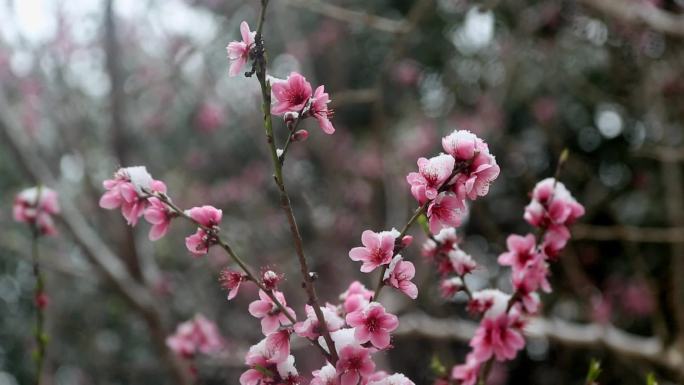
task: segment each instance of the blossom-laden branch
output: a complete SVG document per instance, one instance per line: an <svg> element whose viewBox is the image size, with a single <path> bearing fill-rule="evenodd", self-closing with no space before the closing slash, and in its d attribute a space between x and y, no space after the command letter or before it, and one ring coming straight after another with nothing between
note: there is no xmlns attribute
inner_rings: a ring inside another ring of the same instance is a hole
<svg viewBox="0 0 684 385"><path fill-rule="evenodd" d="M36 310L36 320L34 332L34 337L36 344L36 349L33 356L36 364L36 385L40 385L48 340L44 327L45 317L45 309L50 301L45 291L45 278L40 266L39 242L40 236L53 236L58 234L54 224L53 216L58 214L60 210L56 192L48 188L40 186L27 189L19 193L15 199L13 207L13 216L15 221L28 224L31 230L31 255L35 282L34 295L34 303Z"/></svg>

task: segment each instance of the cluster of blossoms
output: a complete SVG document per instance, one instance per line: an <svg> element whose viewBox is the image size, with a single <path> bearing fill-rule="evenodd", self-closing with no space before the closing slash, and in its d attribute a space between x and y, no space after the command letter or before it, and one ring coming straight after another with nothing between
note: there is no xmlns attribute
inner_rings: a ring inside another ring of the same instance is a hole
<svg viewBox="0 0 684 385"><path fill-rule="evenodd" d="M120 208L123 216L131 226L135 226L142 216L151 226L148 239L155 241L165 236L173 219L181 215L188 218L198 225L196 232L186 238L185 243L188 251L197 256L205 255L208 251L209 247L217 243L217 235L222 217L222 211L212 206L206 205L181 212L172 205L170 199L166 194L167 190L166 185L161 181L153 179L144 166L120 168L114 175L114 178L103 182L105 192L99 202L100 207L107 209L115 209Z"/></svg>
<svg viewBox="0 0 684 385"><path fill-rule="evenodd" d="M528 223L537 228L540 236L529 234L524 236L512 234L507 239L507 250L498 257L498 264L512 268L511 279L514 294L508 294L496 289L486 289L472 293L468 290L465 279L478 266L472 258L459 248L455 228L445 229L424 244L423 254L437 265L437 269L443 277L440 286L444 298L451 298L463 290L469 298L468 309L471 313L480 315L482 319L470 344L472 351L466 356L466 363L452 367L451 380L457 380L464 385L474 385L481 376L487 376L482 364L494 359L498 361L512 360L525 343L522 333L527 318L537 313L540 307L539 290L550 293L549 274L549 263L555 260L570 238L568 226L584 214L584 208L572 196L562 183L552 177L538 183L533 191L531 203L526 207L524 217ZM439 379L443 382L449 379Z"/></svg>
<svg viewBox="0 0 684 385"><path fill-rule="evenodd" d="M167 338L166 342L168 347L177 354L185 358L191 358L199 353L208 355L213 354L223 349L225 345L224 340L219 331L216 325L201 314L197 314L195 317L178 325L175 333Z"/></svg>
<svg viewBox="0 0 684 385"><path fill-rule="evenodd" d="M53 216L57 215L60 211L57 193L53 190L43 186L29 188L22 191L16 196L13 205L13 216L15 221L28 224L35 227L39 234L44 235L53 236L57 234Z"/></svg>
<svg viewBox="0 0 684 385"><path fill-rule="evenodd" d="M494 156L490 154L487 144L470 131L464 130L456 130L442 139L442 145L445 152L429 159L425 158L418 158L418 172L409 173L406 178L411 187L411 193L419 203L426 206L430 232L437 234L441 228L459 226L463 217L466 213L466 200L474 200L487 194L489 190L489 184L498 176L500 169L497 164Z"/></svg>
<svg viewBox="0 0 684 385"><path fill-rule="evenodd" d="M296 122L311 116L316 119L321 129L327 134L333 134L335 130L330 120L333 112L327 107L330 101L329 94L325 92L325 88L322 84L314 90L309 82L300 73L292 72L285 80L269 76L272 92L275 102L271 108L271 114L282 115L292 132L292 140L303 141L308 137L308 132L304 129L296 131ZM229 76L237 76L253 55L253 51L256 47L255 32L251 32L247 23L243 21L240 26L242 41L233 41L227 45L228 58L231 62Z"/></svg>

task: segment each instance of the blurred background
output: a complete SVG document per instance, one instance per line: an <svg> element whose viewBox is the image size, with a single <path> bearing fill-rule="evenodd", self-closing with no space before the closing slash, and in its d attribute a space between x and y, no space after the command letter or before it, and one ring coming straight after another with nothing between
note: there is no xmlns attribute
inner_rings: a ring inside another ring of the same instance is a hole
<svg viewBox="0 0 684 385"><path fill-rule="evenodd" d="M488 142L502 169L488 196L475 202L462 230L463 248L487 267L473 281L476 288L493 284L508 290L508 277L495 265L508 233L531 231L521 218L529 193L537 180L552 176L563 147L572 151L561 178L587 210L560 262L553 266L553 294L543 295L543 318L571 323L535 336L515 361L495 368L490 384L582 384L591 356L604 361L600 384L642 384L652 370L663 384L683 383L684 373L684 190L681 163L684 159L684 1L676 0L469 1L465 0L272 0L264 33L273 76L299 71L314 85L324 84L331 97L336 133L328 137L308 120L309 140L294 146L284 169L322 300L334 302L352 279L372 283L346 255L365 229L381 230L403 226L415 206L404 178L419 157L440 152L440 138L457 128L472 130ZM195 230L185 223L173 223L170 235L155 244L147 241L147 224L130 229L118 213L97 207L102 183L121 165L145 165L155 178L167 181L170 194L182 208L209 203L224 210L223 231L252 266L268 265L286 274L285 293L302 318L303 298L286 220L279 207L259 113L260 94L256 79L227 76L226 43L239 39L239 23L246 19L254 29L259 9L258 0L0 0L0 385L29 384L35 377L31 358L33 317L30 231L10 217L14 194L38 180L59 191L64 207L59 237L42 241L41 250L51 302L47 309L48 354L44 384L167 384L176 381L163 340L181 322L200 312L217 323L227 342L227 350L217 357L197 360L201 384L237 383L246 349L262 338L257 323L245 309L256 293L249 285L230 304L217 283L219 270L230 263L219 250L195 259L184 249L183 238ZM468 350L463 335L470 321L462 302L448 303L439 297L435 270L419 256L423 237L415 227L416 241L403 257L416 262L420 299L411 302L387 289L386 305L405 319L454 322L453 335L437 335L404 326L393 341L396 348L377 361L388 371L401 370L420 385L435 380L430 364L436 356L446 367L462 362ZM317 353L304 345L295 351L301 374L322 366ZM152 309L137 303L136 289L153 299ZM282 121L275 121L278 140L286 138ZM111 259L124 269L107 268Z"/></svg>

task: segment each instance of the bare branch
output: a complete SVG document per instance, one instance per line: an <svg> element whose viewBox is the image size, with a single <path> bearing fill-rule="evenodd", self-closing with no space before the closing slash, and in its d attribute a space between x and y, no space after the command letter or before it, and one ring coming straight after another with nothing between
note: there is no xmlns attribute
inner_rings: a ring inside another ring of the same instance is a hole
<svg viewBox="0 0 684 385"><path fill-rule="evenodd" d="M603 14L619 21L632 24L643 25L657 32L678 37L684 37L684 16L674 14L656 7L646 2L635 2L627 0L579 0L580 3Z"/></svg>
<svg viewBox="0 0 684 385"><path fill-rule="evenodd" d="M598 226L594 225L574 224L572 230L573 238L580 240L609 241L624 241L646 243L684 243L684 226L662 228L652 227L616 226Z"/></svg>

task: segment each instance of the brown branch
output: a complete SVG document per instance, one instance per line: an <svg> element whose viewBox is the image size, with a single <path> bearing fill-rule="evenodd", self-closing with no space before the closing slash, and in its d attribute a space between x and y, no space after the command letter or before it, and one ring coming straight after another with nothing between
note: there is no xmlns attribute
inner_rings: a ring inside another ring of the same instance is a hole
<svg viewBox="0 0 684 385"><path fill-rule="evenodd" d="M573 238L579 240L606 241L624 241L646 243L684 243L684 226L679 226L663 228L651 227L617 226L600 226L594 225L574 224L572 230Z"/></svg>
<svg viewBox="0 0 684 385"><path fill-rule="evenodd" d="M281 2L289 6L305 9L328 17L334 19L348 23L355 24L362 24L374 29L385 32L394 33L403 33L407 27L407 23L402 20L396 20L370 14L364 12L347 9L342 7L316 0L281 0Z"/></svg>
<svg viewBox="0 0 684 385"><path fill-rule="evenodd" d="M95 230L71 201L67 199L60 199L61 212L60 219L76 243L81 247L91 263L95 265L116 291L146 320L156 346L162 354L177 383L186 385L191 383L188 373L176 357L167 347L165 343L166 332L162 328L162 316L149 289L133 278L120 260L103 241ZM0 132L4 138L3 142L14 152L19 165L23 170L34 182L56 187L58 183L45 162L41 160L34 147L26 141L25 137L21 133L21 125L10 109L4 93L0 91L0 124L4 127Z"/></svg>
<svg viewBox="0 0 684 385"><path fill-rule="evenodd" d="M666 347L663 342L653 337L645 337L631 334L609 325L587 324L580 324L559 319L533 318L523 331L528 338L536 338L547 339L560 345L575 348L604 349L614 354L659 365L680 374L684 374L684 358L680 352L675 349ZM445 341L449 340L466 342L472 338L477 327L477 322L454 318L446 319L434 318L423 313L416 312L401 316L399 326L394 335L398 337L414 337L434 339Z"/></svg>
<svg viewBox="0 0 684 385"><path fill-rule="evenodd" d="M624 23L642 25L647 27L657 32L677 37L684 37L684 16L675 14L661 9L645 2L641 2L626 0L578 0L585 6Z"/></svg>

